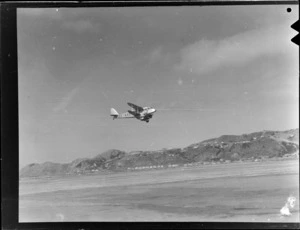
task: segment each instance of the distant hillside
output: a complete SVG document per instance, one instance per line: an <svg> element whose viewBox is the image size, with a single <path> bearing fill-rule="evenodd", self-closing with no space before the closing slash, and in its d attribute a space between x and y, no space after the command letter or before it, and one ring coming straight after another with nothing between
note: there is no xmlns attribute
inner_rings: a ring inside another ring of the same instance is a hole
<svg viewBox="0 0 300 230"><path fill-rule="evenodd" d="M20 177L27 177L46 176L95 173L140 169L151 168L160 168L172 165L180 165L198 162L218 162L268 158L276 157L280 157L297 152L299 152L299 129L284 131L265 131L248 134L238 135L225 135L190 145L184 148L165 149L156 151L137 151L127 153L123 151L112 149L98 155L93 158L85 158L77 159L67 164L63 164L47 162L42 164L30 164L20 170Z"/></svg>
<svg viewBox="0 0 300 230"><path fill-rule="evenodd" d="M67 164L63 164L47 162L42 164L30 164L26 166L20 170L20 177L24 177L49 176L58 175L79 174L91 172L104 171L108 171L108 165L112 164L116 161L122 158L126 153L122 151L116 150L109 150L92 158L80 158L73 161Z"/></svg>

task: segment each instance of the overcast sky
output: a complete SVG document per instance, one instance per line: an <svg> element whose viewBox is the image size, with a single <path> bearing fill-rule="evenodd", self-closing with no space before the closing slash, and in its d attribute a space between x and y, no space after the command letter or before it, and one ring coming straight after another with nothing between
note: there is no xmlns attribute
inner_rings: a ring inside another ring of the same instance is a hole
<svg viewBox="0 0 300 230"><path fill-rule="evenodd" d="M266 130L284 130L298 128L298 88L299 82L298 47L289 40L296 35L296 31L289 27L298 19L298 6L279 5L277 6L222 6L188 7L78 8L18 9L19 107L20 167L30 163L41 163L47 161L66 163L80 157L91 157L112 148L128 151L139 150L156 150L164 148L183 147L210 138L226 134L240 134ZM143 106L153 106L158 110L148 124L135 119L112 120L109 114L111 106L119 112L128 111L127 101ZM288 14L287 7L291 7L292 11Z"/></svg>

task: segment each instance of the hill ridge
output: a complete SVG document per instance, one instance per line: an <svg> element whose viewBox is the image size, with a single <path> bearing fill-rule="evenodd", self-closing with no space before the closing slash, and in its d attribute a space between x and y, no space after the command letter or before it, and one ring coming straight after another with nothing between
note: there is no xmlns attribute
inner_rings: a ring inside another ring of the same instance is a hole
<svg viewBox="0 0 300 230"><path fill-rule="evenodd" d="M213 162L220 162L237 161L251 159L255 160L276 157L281 157L299 152L299 128L282 131L275 131L267 130L239 135L222 135L217 138L212 138L189 145L183 148L175 148L150 151L135 151L127 152L116 149L110 149L91 158L78 158L69 163L56 163L48 161L40 164L34 163L28 165L20 170L20 177L54 176L57 175L70 175L109 172L140 169L147 169L169 167L196 163Z"/></svg>

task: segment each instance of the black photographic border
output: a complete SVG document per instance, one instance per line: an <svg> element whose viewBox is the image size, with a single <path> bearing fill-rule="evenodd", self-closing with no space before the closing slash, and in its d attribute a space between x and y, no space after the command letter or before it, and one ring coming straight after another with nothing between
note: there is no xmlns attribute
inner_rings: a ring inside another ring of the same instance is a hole
<svg viewBox="0 0 300 230"><path fill-rule="evenodd" d="M300 229L300 223L277 223L215 222L54 222L32 223L19 223L18 217L19 213L19 137L18 124L19 120L18 113L18 59L17 36L17 8L39 8L82 7L137 7L141 6L145 7L158 6L179 6L238 5L285 5L287 6L300 4L298 1L250 1L194 0L188 1L90 1L32 2L22 2L18 1L2 3L0 11L1 17L0 25L1 55L0 69L1 83L1 209L2 229L98 229L102 228L129 229L194 229L211 228L216 229L220 228L241 229L254 229L258 228L269 229Z"/></svg>

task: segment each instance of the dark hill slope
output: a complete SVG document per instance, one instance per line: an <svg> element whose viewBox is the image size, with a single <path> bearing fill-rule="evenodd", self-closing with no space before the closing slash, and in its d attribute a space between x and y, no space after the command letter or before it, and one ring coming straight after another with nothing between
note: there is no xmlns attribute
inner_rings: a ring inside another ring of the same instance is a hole
<svg viewBox="0 0 300 230"><path fill-rule="evenodd" d="M20 176L23 177L27 177L46 176L51 176L59 174L67 174L69 170L68 171L69 164L63 164L48 162L46 162L42 164L30 164L24 167L20 172Z"/></svg>

